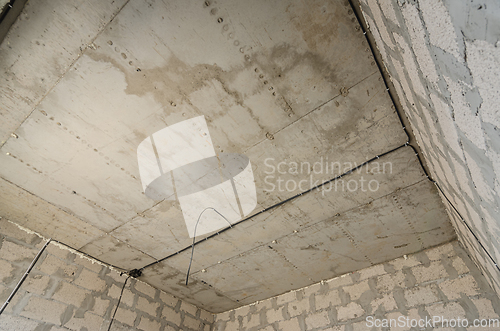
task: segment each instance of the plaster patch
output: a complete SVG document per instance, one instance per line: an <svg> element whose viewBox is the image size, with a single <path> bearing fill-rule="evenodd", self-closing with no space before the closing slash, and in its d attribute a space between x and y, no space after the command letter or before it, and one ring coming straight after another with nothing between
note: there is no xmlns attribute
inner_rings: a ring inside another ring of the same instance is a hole
<svg viewBox="0 0 500 331"><path fill-rule="evenodd" d="M416 116L415 115L414 124L416 124L416 130L421 133L422 142L428 152L433 152L437 155L440 154L444 154L444 147L442 142L438 135L439 131L437 127L435 122L430 115L430 111L425 107L421 106L422 112ZM426 120L424 125L424 123L422 119Z"/></svg>
<svg viewBox="0 0 500 331"><path fill-rule="evenodd" d="M418 13L418 11L416 7L412 5L407 5L402 8L402 12L407 26L414 52L416 56L419 65L425 78L437 89L437 83L439 78L427 44L426 43L426 34Z"/></svg>
<svg viewBox="0 0 500 331"><path fill-rule="evenodd" d="M396 13L392 4L392 1L384 0L378 0L378 2L380 6L385 17L393 23L399 26L399 23L396 16Z"/></svg>
<svg viewBox="0 0 500 331"><path fill-rule="evenodd" d="M415 136L417 143L420 147L424 148L427 153L429 149L429 146L427 145L424 146L423 138L419 131L414 129L412 129L413 132Z"/></svg>
<svg viewBox="0 0 500 331"><path fill-rule="evenodd" d="M454 118L457 125L464 134L469 139L479 148L486 151L486 148L484 136L479 115L474 114L465 98L465 91L461 81L457 82L453 81L451 78L444 76L445 79L448 85L448 89L451 94L451 101L454 112Z"/></svg>
<svg viewBox="0 0 500 331"><path fill-rule="evenodd" d="M430 154L424 151L424 156L427 162L427 164L429 168L429 175L432 179L436 180L438 178L437 175L435 161L435 159L431 158Z"/></svg>
<svg viewBox="0 0 500 331"><path fill-rule="evenodd" d="M412 84L415 91L422 99L427 100L427 94L424 87L421 82L418 72L417 66L412 56L412 52L409 46L402 36L396 33L393 33L394 38L402 50L401 54L403 59L404 65L409 75Z"/></svg>
<svg viewBox="0 0 500 331"><path fill-rule="evenodd" d="M428 146L433 146L438 149L442 154L444 150L445 150L442 142L439 138L439 132L438 128L436 124L437 121L433 119L431 112L428 108L422 105L422 111L424 120L425 119L427 126L422 128L424 129L428 128L427 132L430 136L430 137L433 144Z"/></svg>
<svg viewBox="0 0 500 331"><path fill-rule="evenodd" d="M497 242L493 245L494 253L497 261L500 256L500 252L499 247L500 247L500 243L498 238L500 238L500 222L498 216L498 214L496 218L491 215L491 214L484 206L480 205L481 210L485 216L486 220L486 223L488 227L488 230L491 234L491 239L496 241Z"/></svg>
<svg viewBox="0 0 500 331"><path fill-rule="evenodd" d="M460 62L464 62L460 54L458 44L456 40L456 33L452 23L451 18L444 4L439 0L421 0L419 3L423 16L425 24L429 33L430 42L434 45L451 54L457 58Z"/></svg>
<svg viewBox="0 0 500 331"><path fill-rule="evenodd" d="M448 105L435 95L431 93L430 97L434 105L436 113L438 117L438 121L441 127L445 141L461 160L464 161L462 149L460 145L458 136Z"/></svg>
<svg viewBox="0 0 500 331"><path fill-rule="evenodd" d="M384 62L384 64L387 68L388 61L388 57L384 44L375 24L371 18L363 12L363 14L373 36L375 40L376 46L378 49L381 55Z"/></svg>
<svg viewBox="0 0 500 331"><path fill-rule="evenodd" d="M467 200L463 200L465 204L465 208L467 208L468 212L466 219L471 228L473 233L479 238L479 242L483 243L486 250L492 253L492 247L495 243L491 241L491 236L489 232L489 226L484 220L478 213L479 208L474 208ZM474 242L478 241L474 238L470 238Z"/></svg>
<svg viewBox="0 0 500 331"><path fill-rule="evenodd" d="M6 221L16 227L20 230L30 235L35 235L42 239L42 240L46 241L50 238L47 238L33 231L18 224L6 218L5 219ZM0 217L1 220L4 217Z"/></svg>
<svg viewBox="0 0 500 331"><path fill-rule="evenodd" d="M445 191L449 191L450 184L446 177L445 173L441 164L438 159L437 165L434 168L436 175L434 179L440 184ZM442 184L446 184L445 187L443 187L444 185Z"/></svg>
<svg viewBox="0 0 500 331"><path fill-rule="evenodd" d="M91 263L92 264L97 264L105 267L118 273L122 272L121 271L111 266L90 258L86 255L80 252L70 248L67 246L62 244L57 241L53 240L51 240L50 244L55 246L61 250L65 251L70 252L87 261ZM49 240L49 238L47 238L38 233L28 229L16 223L9 220L6 220L10 223L14 225L20 229L21 230L26 232L30 234L33 234L41 238L45 241Z"/></svg>
<svg viewBox="0 0 500 331"><path fill-rule="evenodd" d="M428 135L426 133L422 133L421 136L422 142L422 146L420 147L424 147L427 150L432 150L432 147L433 145L430 140ZM421 120L418 117L416 118L419 120Z"/></svg>
<svg viewBox="0 0 500 331"><path fill-rule="evenodd" d="M496 177L494 183L495 186L494 189L495 192L500 192L500 154L499 154L494 151L490 149L486 151L486 155L492 163L494 172ZM500 211L500 207L497 206L497 211Z"/></svg>
<svg viewBox="0 0 500 331"><path fill-rule="evenodd" d="M429 138L426 128L420 116L416 115L413 120L412 125L412 127L415 127L415 131L419 132L420 133L421 143L422 143L421 147L424 147L425 144L426 149L429 149L432 145Z"/></svg>
<svg viewBox="0 0 500 331"><path fill-rule="evenodd" d="M386 25L382 16L382 13L378 5L375 1L371 1L369 4L369 8L371 9L376 26L378 28L383 41L387 46L393 50L395 46L391 39L389 34L386 28Z"/></svg>
<svg viewBox="0 0 500 331"><path fill-rule="evenodd" d="M422 114L426 124L428 128L429 128L434 131L430 133L432 134L431 135L435 134L435 131L437 131L437 128L435 126L435 122L436 122L432 117L431 112L427 107L423 106L422 109Z"/></svg>
<svg viewBox="0 0 500 331"><path fill-rule="evenodd" d="M466 204L466 199L458 199L460 200L455 199L454 204L455 207L463 218L469 222L470 218L471 220L470 214L468 208L471 205Z"/></svg>
<svg viewBox="0 0 500 331"><path fill-rule="evenodd" d="M417 113L412 113L414 114L413 118L413 122L415 122L411 124L415 125L417 130L423 133L422 134L422 135L427 137L428 140L428 130L426 130L426 127L423 121L422 122L422 117Z"/></svg>
<svg viewBox="0 0 500 331"><path fill-rule="evenodd" d="M444 178L448 183L454 190L456 194L459 194L461 191L455 179L454 172L451 168L447 160L443 158L442 158L438 160L444 172L445 177Z"/></svg>
<svg viewBox="0 0 500 331"><path fill-rule="evenodd" d="M442 139L439 139L436 132L438 132L437 129L435 132L434 130L431 134L432 145L429 145L434 147L436 152L438 151L441 153L439 154L444 154L444 150L445 150L444 146L442 142ZM435 127L433 124L432 129L436 129L436 125Z"/></svg>
<svg viewBox="0 0 500 331"><path fill-rule="evenodd" d="M498 100L500 100L500 51L499 44L493 45L485 41L480 40L476 40L472 42L466 41L466 46L467 62L472 74L475 86L479 87L479 92L482 98L482 103L480 107L480 112L482 120L500 128L500 109L498 106Z"/></svg>
<svg viewBox="0 0 500 331"><path fill-rule="evenodd" d="M493 195L494 193L491 187L489 186L482 173L481 168L476 162L473 156L472 156L466 151L464 151L467 162L468 167L473 181L476 187L476 190L480 197L490 202L493 202Z"/></svg>
<svg viewBox="0 0 500 331"><path fill-rule="evenodd" d="M469 177L467 175L466 167L456 160L452 155L451 159L454 169L454 174L458 184L459 182L460 184L461 192L466 194L470 199L473 199L473 194L470 185L471 181Z"/></svg>
<svg viewBox="0 0 500 331"><path fill-rule="evenodd" d="M419 121L420 125L424 125L423 124L420 119L420 117L415 115L408 107L405 99L405 95L401 86L400 83L391 76L391 80L393 83L397 94L404 111L408 119L411 124L410 126L415 137L417 143L420 147L424 149L424 152L428 152L430 145L424 143L423 132L420 128L417 127L417 121ZM399 65L399 61L398 64ZM403 69L399 66L402 69Z"/></svg>
<svg viewBox="0 0 500 331"><path fill-rule="evenodd" d="M401 102L403 103L403 100L407 99L411 106L415 106L415 101L413 97L412 91L410 88L405 76L403 68L400 63L400 62L394 59L393 58L392 64L393 62L394 67L399 79L399 81L403 89L402 91L398 91L399 97Z"/></svg>

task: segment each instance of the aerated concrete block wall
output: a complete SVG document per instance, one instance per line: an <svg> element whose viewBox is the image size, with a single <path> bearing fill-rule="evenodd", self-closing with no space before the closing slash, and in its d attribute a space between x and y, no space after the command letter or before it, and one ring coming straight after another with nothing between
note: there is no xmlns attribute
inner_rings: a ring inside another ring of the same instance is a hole
<svg viewBox="0 0 500 331"><path fill-rule="evenodd" d="M385 68L390 76L400 102L409 121L430 171L430 176L438 183L465 221L443 200L461 241L465 246L496 292L500 294L500 272L496 266L500 261L500 160L500 6L499 0L469 1L435 0L359 0L364 18L375 41ZM480 247L478 240L484 247Z"/></svg>
<svg viewBox="0 0 500 331"><path fill-rule="evenodd" d="M497 323L497 327L479 328L475 330L498 330L500 326L500 298L491 289L478 269L458 242L454 242L381 264L276 297L217 315L214 330L219 331L255 331L260 330L271 331L338 330L347 331L370 330L389 330L389 328L375 327L375 323L384 323L384 319L397 321L409 319L419 322L436 318L455 319L467 319L472 324L477 319L490 324ZM431 328L403 327L392 327L391 330L431 330ZM474 330L474 328L453 328L439 328L438 330Z"/></svg>
<svg viewBox="0 0 500 331"><path fill-rule="evenodd" d="M121 295L121 301L110 330L171 331L175 330L208 331L212 329L213 315L207 312L133 278L128 279L122 295L122 289L127 277L97 262L82 256L62 246L50 243L5 311L0 317L0 331L57 331L61 330L90 331L107 330ZM24 273L35 256L46 241L34 233L27 232L5 219L0 219L0 305L2 305Z"/></svg>

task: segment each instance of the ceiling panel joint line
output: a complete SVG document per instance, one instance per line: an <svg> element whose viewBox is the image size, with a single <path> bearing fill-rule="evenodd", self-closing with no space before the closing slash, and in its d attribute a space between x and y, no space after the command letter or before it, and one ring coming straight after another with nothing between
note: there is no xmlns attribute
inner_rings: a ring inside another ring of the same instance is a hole
<svg viewBox="0 0 500 331"><path fill-rule="evenodd" d="M293 200L301 196L311 192L319 189L323 186L330 183L340 179L350 174L364 166L372 162L377 160L381 157L396 151L407 146L408 146L408 142L389 151L376 156L366 161L344 173L329 180L323 182L309 189L277 203L271 206L267 207L260 211L250 216L232 224L232 227L226 227L207 237L198 241L193 244L186 247L163 258L149 264L139 269L139 270L143 270L154 265L166 260L191 248L196 245L202 242L212 238L238 225L259 215L275 208Z"/></svg>
<svg viewBox="0 0 500 331"><path fill-rule="evenodd" d="M53 85L36 103L33 107L31 111L22 121L17 127L14 132L18 130L28 119L35 111L39 104L44 100L46 96L50 94L52 91L61 81L72 68L85 52L88 47L86 47L78 54L75 60L71 62L67 69L57 80ZM89 41L88 45L92 44L108 26L131 0L127 0L116 12L110 19L95 36L94 38ZM0 146L0 150L7 143L12 136L9 136Z"/></svg>

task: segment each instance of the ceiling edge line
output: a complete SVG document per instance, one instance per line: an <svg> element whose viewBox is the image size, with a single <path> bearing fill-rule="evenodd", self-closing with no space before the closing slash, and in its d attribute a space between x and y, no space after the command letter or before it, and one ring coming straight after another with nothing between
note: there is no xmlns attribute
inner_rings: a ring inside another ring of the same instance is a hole
<svg viewBox="0 0 500 331"><path fill-rule="evenodd" d="M37 195L17 184L7 179L0 175L0 179L12 185L29 194L34 197L35 197L52 206L65 214L75 218L83 222L88 225L93 227L98 230L103 232L103 234L87 242L79 247L78 249L80 249L88 244L94 240L101 237L105 234L107 233L107 231L98 227L97 226L90 223L73 213L67 210L63 209L55 204ZM35 231L30 229L30 231L32 231L37 232ZM56 241L54 238L52 241ZM40 235L44 235L42 234L40 233ZM66 246L70 247L69 245ZM76 248L71 248L74 249Z"/></svg>

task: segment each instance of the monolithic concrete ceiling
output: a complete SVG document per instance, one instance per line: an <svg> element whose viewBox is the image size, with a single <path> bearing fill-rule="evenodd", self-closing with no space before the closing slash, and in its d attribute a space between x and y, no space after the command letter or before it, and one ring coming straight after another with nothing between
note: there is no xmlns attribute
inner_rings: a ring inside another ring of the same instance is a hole
<svg viewBox="0 0 500 331"><path fill-rule="evenodd" d="M36 20L38 8L30 2L1 48L0 62L6 78L2 83L2 138L0 208L2 216L119 267L127 269L139 268L190 246L191 242L179 203L174 200L152 201L143 193L136 152L140 143L158 130L203 115L216 152L245 154L251 162L258 201L253 215L382 154L390 152L334 182L257 215L196 246L189 285L184 285L190 254L187 250L143 270L142 280L215 313L220 312L417 251L452 239L454 234L433 185L426 178L412 148L403 146L408 140L352 10L346 1L167 1L161 2L133 0L108 6L97 2L75 11L66 0ZM81 25L80 39L91 38L80 53L74 42L74 32ZM51 20L69 32L43 30L43 23ZM29 60L31 67L24 68L16 63ZM294 164L311 166L290 171ZM45 73L51 86L42 85ZM60 59L66 50L68 59Z"/></svg>

